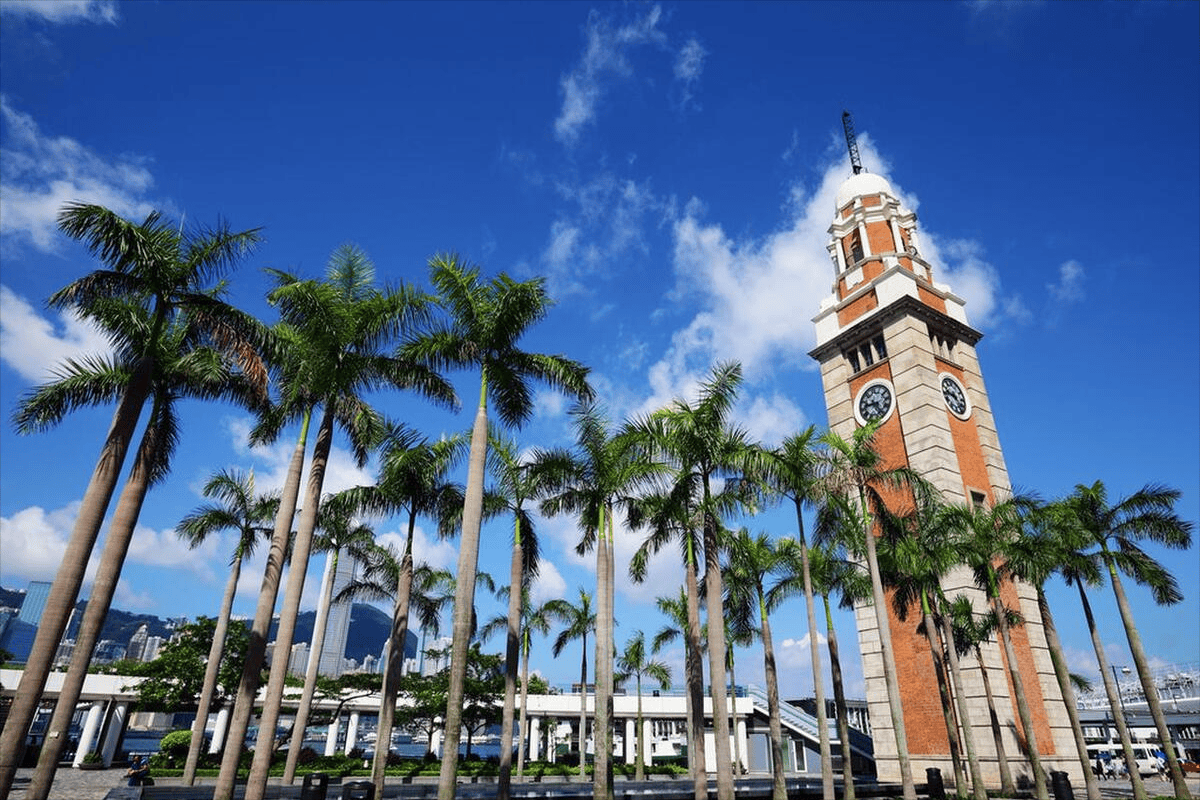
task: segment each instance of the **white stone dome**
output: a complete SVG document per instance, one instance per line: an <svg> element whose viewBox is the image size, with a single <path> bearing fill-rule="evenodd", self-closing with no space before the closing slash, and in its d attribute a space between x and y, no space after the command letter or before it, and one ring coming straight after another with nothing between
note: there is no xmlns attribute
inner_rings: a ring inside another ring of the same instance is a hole
<svg viewBox="0 0 1200 800"><path fill-rule="evenodd" d="M837 192L835 210L840 209L857 197L882 193L896 197L887 180L878 175L866 172L861 172L845 181L839 188Z"/></svg>

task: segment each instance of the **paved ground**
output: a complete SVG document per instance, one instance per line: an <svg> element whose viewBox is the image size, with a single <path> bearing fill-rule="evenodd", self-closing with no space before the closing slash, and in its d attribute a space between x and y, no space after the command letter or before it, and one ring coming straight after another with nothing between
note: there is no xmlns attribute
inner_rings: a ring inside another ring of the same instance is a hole
<svg viewBox="0 0 1200 800"><path fill-rule="evenodd" d="M124 768L94 771L65 768L58 770L50 795L50 800L104 800L111 789L125 785ZM1106 798L1132 797L1132 792L1128 783L1116 781L1102 781L1101 786L1102 795ZM20 769L10 795L10 800L24 800L33 769ZM1146 789L1150 796L1172 794L1170 784L1151 777L1146 780ZM1191 776L1188 781L1193 797L1200 797L1200 776ZM155 778L157 786L181 785L182 781L178 778ZM1077 797L1083 797L1082 786L1075 786Z"/></svg>

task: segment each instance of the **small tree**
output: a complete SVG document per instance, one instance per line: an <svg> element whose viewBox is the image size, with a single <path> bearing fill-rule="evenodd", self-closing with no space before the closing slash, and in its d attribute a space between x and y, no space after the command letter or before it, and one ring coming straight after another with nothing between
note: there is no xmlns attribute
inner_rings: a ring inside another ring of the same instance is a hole
<svg viewBox="0 0 1200 800"><path fill-rule="evenodd" d="M205 662L217 623L213 618L201 617L196 622L181 626L171 641L163 646L155 660L146 663L124 662L134 667L128 673L144 679L137 685L138 701L143 710L158 711L173 711L186 708L195 708L204 685ZM218 706L237 691L249 638L248 630L243 622L233 620L228 629L224 653L217 679L217 689L213 704Z"/></svg>

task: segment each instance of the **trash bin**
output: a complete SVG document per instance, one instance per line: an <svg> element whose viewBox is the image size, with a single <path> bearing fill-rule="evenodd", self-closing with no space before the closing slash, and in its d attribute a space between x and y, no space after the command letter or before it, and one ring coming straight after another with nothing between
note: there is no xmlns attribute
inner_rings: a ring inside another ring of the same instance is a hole
<svg viewBox="0 0 1200 800"><path fill-rule="evenodd" d="M1055 800L1072 800L1073 794L1068 773L1060 771L1051 771L1050 774L1052 793Z"/></svg>
<svg viewBox="0 0 1200 800"><path fill-rule="evenodd" d="M368 781L354 781L343 784L341 800L374 800L375 796L375 789L374 784Z"/></svg>
<svg viewBox="0 0 1200 800"><path fill-rule="evenodd" d="M326 800L329 781L329 775L319 772L304 775L300 796L301 800Z"/></svg>
<svg viewBox="0 0 1200 800"><path fill-rule="evenodd" d="M927 793L931 800L945 800L946 797L943 779L939 768L926 768L927 782Z"/></svg>

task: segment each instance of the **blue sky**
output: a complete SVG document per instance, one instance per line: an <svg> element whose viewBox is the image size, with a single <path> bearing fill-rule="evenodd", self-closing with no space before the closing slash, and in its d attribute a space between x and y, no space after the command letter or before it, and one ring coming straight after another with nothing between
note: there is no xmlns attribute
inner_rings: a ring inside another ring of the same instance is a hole
<svg viewBox="0 0 1200 800"><path fill-rule="evenodd" d="M233 277L233 300L271 321L262 266L318 277L336 246L355 241L371 255L382 280L424 283L428 256L453 249L492 272L546 277L558 305L526 345L585 361L614 420L688 394L716 360L740 359L746 371L737 419L766 443L825 418L810 322L834 279L825 246L836 188L849 174L839 115L852 110L866 167L885 176L920 217L923 248L985 336L978 349L1013 484L1051 498L1100 479L1116 498L1156 481L1183 489L1179 512L1194 522L1198 514L1198 243L1198 5L1193 3L626 3L201 3L5 2L0 5L0 399L6 412L63 357L103 346L86 326L43 308L47 295L93 267L84 250L55 232L54 213L67 200L97 201L131 217L159 208L178 220L264 228L265 242ZM167 617L215 613L231 544L226 539L189 552L172 532L213 470L253 466L263 488L280 483L290 435L274 447L247 449L248 415L232 408L189 405L172 478L147 499L115 604ZM112 410L79 413L51 432L23 438L0 428L0 582L9 588L52 578ZM1188 599L1169 612L1153 607L1143 589L1131 588L1147 650L1161 663L1200 660L1200 557L1163 551ZM574 556L574 521L554 518L540 523L545 561L538 599L594 586L592 559ZM652 600L681 584L681 570L663 553L646 586L619 582L617 641L661 627ZM773 621L786 695L810 692L806 631L800 606L786 606ZM545 392L519 440L526 447L568 443L567 403ZM411 398L378 397L381 409L434 435L467 428L470 418L429 408ZM1058 587L1050 594L1076 671L1095 670L1074 595ZM506 576L508 525L486 527L481 568ZM1114 663L1130 663L1111 599L1094 595ZM578 645L554 662L540 643L534 662L556 684L573 680ZM339 441L326 489L365 482ZM262 563L247 565L236 611L252 615ZM456 547L421 534L420 550L430 563L452 566ZM795 525L787 513L749 519L749 527L785 536ZM739 681L762 681L758 651L739 655ZM638 540L622 532L617 552L627 558ZM380 537L398 536L399 522L382 521ZM314 597L320 563L315 559L306 594ZM681 652L665 654L681 677ZM860 665L847 668L861 695Z"/></svg>

